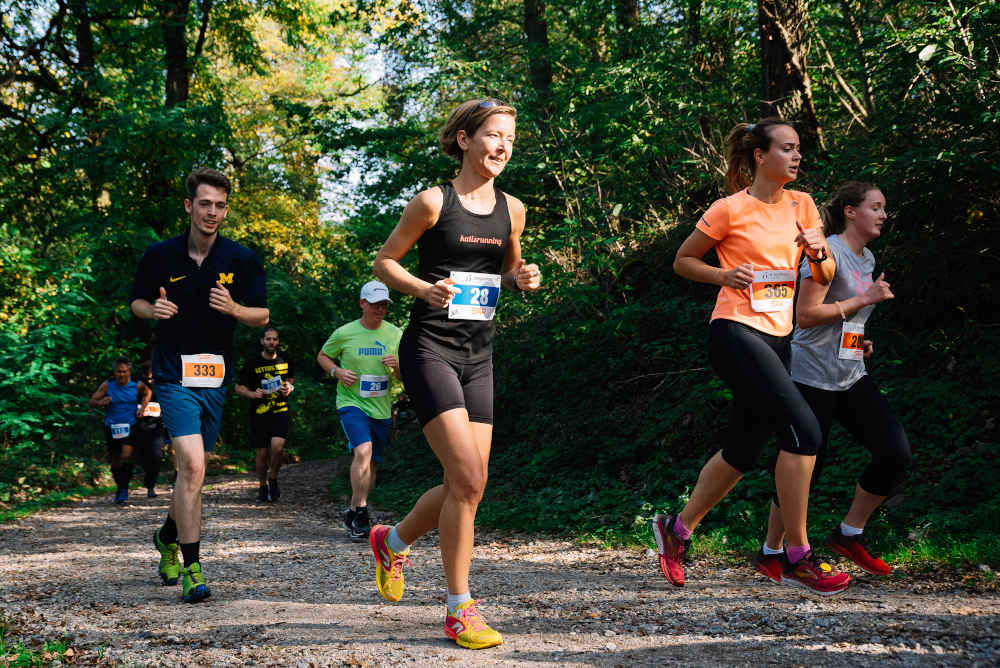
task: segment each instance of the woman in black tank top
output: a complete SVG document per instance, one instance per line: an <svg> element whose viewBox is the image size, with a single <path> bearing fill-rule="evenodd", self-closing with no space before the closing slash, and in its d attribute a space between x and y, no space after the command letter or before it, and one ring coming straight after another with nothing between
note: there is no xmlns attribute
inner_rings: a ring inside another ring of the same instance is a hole
<svg viewBox="0 0 1000 668"><path fill-rule="evenodd" d="M469 592L468 577L473 547L475 513L485 488L492 433L492 365L493 315L502 286L515 291L536 290L541 283L538 267L521 259L520 237L525 225L524 204L493 186L510 157L514 138L516 110L491 99L466 101L452 112L439 137L442 150L462 164L454 181L421 192L408 203L399 222L376 257L373 271L387 286L417 298L400 345L400 367L407 392L416 405L425 436L444 469L444 483L426 491L408 515L395 527L373 526L370 539L376 558L376 583L382 596L396 602L403 594L403 565L408 563L409 546L428 531L437 527L449 594L444 632L462 646L475 649L501 644L502 636L483 621ZM399 262L416 243L420 262L417 276L410 274Z"/></svg>

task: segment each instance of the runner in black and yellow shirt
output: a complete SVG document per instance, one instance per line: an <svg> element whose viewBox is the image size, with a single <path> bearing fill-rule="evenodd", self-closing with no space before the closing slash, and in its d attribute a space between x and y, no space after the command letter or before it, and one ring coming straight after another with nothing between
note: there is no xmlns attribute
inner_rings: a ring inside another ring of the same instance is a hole
<svg viewBox="0 0 1000 668"><path fill-rule="evenodd" d="M290 413L287 398L294 388L294 379L291 362L278 355L279 333L275 327L269 326L263 331L260 354L247 361L243 367L235 387L236 394L251 400L249 417L251 446L256 448L256 471L260 485L257 500L277 502L280 496L277 477L281 464L283 449L289 430Z"/></svg>

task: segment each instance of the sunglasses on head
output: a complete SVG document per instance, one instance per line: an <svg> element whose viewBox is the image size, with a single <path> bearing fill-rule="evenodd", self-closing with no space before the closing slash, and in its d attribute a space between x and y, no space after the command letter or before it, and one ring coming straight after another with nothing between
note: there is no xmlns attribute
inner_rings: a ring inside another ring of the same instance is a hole
<svg viewBox="0 0 1000 668"><path fill-rule="evenodd" d="M473 114L480 109L485 109L499 106L498 103L492 100L482 100L467 113L463 126L463 130L467 136L471 136L468 127L470 121Z"/></svg>

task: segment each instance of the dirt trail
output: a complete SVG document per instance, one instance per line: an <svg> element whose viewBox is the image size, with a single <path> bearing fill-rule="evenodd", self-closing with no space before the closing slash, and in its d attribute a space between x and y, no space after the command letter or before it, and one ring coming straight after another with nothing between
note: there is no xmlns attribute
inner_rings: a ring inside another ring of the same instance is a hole
<svg viewBox="0 0 1000 668"><path fill-rule="evenodd" d="M339 522L339 510L326 497L325 484L335 469L333 462L309 462L283 470L283 499L276 505L255 503L255 485L247 479L213 479L205 495L204 565L213 598L194 606L179 602L179 587L160 587L150 535L164 515L168 497L138 498L121 509L105 498L91 499L0 528L0 599L10 627L28 642L65 636L74 653L65 663L131 665L295 666L490 665L656 666L689 664L756 665L997 665L1000 660L1000 595L972 595L950 584L911 578L885 583L866 577L842 597L824 600L765 582L747 567L720 569L707 562L693 564L686 588L673 588L659 574L653 556L625 550L601 551L563 541L483 533L478 536L472 582L486 616L505 636L504 646L478 652L463 650L445 639L442 631L444 583L435 539L427 538L414 548L403 602L383 603L373 585L373 562L366 543L352 544Z"/></svg>

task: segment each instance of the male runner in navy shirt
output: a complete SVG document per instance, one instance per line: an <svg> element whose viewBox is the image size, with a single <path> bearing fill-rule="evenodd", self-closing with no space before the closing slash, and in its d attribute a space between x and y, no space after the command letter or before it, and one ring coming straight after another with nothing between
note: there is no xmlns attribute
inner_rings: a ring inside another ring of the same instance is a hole
<svg viewBox="0 0 1000 668"><path fill-rule="evenodd" d="M151 245L144 254L135 277L130 306L139 318L156 320L156 343L152 357L153 373L164 422L173 444L178 475L165 524L154 533L154 542L160 554L159 573L165 584L176 584L181 571L177 559L178 543L184 562L182 583L184 602L196 602L211 596L200 565L201 493L205 469L205 452L212 449L219 431L224 400L234 372L232 340L237 321L253 328L267 325L265 273L258 257L249 249L217 234L226 215L231 185L224 173L201 167L187 176L185 210L190 216L190 227L184 234Z"/></svg>

